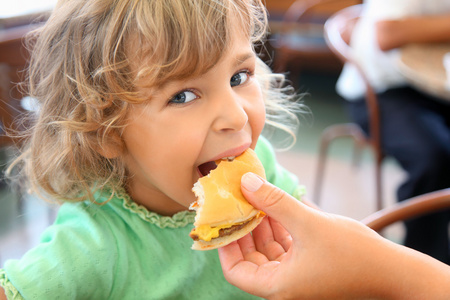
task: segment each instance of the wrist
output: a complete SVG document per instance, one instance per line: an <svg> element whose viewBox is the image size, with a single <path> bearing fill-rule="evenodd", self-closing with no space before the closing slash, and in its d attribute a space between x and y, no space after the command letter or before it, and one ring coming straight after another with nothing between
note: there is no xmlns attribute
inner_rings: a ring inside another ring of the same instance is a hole
<svg viewBox="0 0 450 300"><path fill-rule="evenodd" d="M384 277L383 287L378 288L386 293L382 297L388 299L448 299L450 294L450 267L429 256L409 248L387 241L388 247L383 265L387 268L382 272L380 276Z"/></svg>

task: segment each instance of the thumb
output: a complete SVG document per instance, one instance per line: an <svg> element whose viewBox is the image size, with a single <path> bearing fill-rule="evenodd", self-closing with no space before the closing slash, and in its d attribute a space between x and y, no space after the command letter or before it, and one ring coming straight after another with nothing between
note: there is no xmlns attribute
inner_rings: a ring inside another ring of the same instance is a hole
<svg viewBox="0 0 450 300"><path fill-rule="evenodd" d="M254 173L249 172L243 175L241 179L241 191L248 202L258 209L263 211L272 218L277 221L293 235L296 233L301 233L298 231L301 227L303 232L308 225L308 220L314 213L312 209L303 204L298 200L293 197L279 188L271 184Z"/></svg>

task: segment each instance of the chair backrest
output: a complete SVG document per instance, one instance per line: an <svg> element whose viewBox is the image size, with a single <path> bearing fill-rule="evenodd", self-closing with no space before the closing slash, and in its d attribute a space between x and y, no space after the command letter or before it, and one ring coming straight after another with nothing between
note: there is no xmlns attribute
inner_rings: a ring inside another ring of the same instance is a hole
<svg viewBox="0 0 450 300"><path fill-rule="evenodd" d="M274 71L282 73L289 72L291 77L296 76L304 70L311 70L329 73L338 73L341 67L341 63L333 54L327 46L323 37L323 26L326 20L335 12L343 8L360 2L360 0L306 0L286 1L273 0L267 1L269 12L269 22L271 34L269 45L274 48ZM281 5L285 2L283 11L275 10L275 4L269 4L276 1ZM285 5L289 2L289 6Z"/></svg>
<svg viewBox="0 0 450 300"><path fill-rule="evenodd" d="M385 208L370 215L361 221L363 223L376 231L380 231L390 225L397 222L406 220L414 217L418 217L426 214L439 211L445 209L450 209L450 188L424 194L398 203L390 207Z"/></svg>
<svg viewBox="0 0 450 300"><path fill-rule="evenodd" d="M345 8L345 2L351 2L347 0L295 0L286 11L283 16L280 29L280 33L290 35L293 28L303 31L296 34L310 34L319 36L323 38L323 25L326 20L323 16L324 12L320 13L315 13L318 8L329 5L344 5ZM312 49L312 51L329 51L324 43L321 50L320 44ZM323 21L320 20L322 17Z"/></svg>
<svg viewBox="0 0 450 300"><path fill-rule="evenodd" d="M357 5L349 6L335 13L325 22L324 29L324 34L326 42L333 53L344 63L350 63L357 69L366 87L366 94L365 96L370 118L369 123L370 138L369 141L375 149L375 153L377 161L381 162L383 155L381 149L380 122L379 111L377 97L364 72L360 65L354 58L353 50L349 44L353 28L358 20L365 4L359 4Z"/></svg>
<svg viewBox="0 0 450 300"><path fill-rule="evenodd" d="M313 15L330 15L339 10L345 7L361 3L361 0L296 0L291 3L284 13L282 18L283 23L297 23L302 22L302 19L307 19Z"/></svg>

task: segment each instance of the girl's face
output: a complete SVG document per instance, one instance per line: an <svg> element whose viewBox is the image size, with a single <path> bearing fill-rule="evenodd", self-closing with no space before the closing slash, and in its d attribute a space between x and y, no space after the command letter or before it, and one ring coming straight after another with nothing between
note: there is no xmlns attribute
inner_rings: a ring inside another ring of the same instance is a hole
<svg viewBox="0 0 450 300"><path fill-rule="evenodd" d="M200 170L205 163L229 156L237 156L250 147L254 148L265 123L265 109L260 86L254 77L256 58L249 41L244 35L236 32L233 36L229 49L215 66L202 76L180 81L170 81L158 88L141 90L150 100L146 103L133 106L129 114L129 122L122 135L126 147L125 162L130 176L128 191L134 201L146 207L150 210L165 215L172 215L187 208L196 198L191 190L195 182L202 176Z"/></svg>

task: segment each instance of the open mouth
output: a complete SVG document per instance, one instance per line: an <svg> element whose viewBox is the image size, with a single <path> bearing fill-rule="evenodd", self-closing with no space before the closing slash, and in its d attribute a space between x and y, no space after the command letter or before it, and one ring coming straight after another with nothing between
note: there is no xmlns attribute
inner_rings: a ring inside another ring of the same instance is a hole
<svg viewBox="0 0 450 300"><path fill-rule="evenodd" d="M225 160L229 161L233 161L235 157L236 156L231 156L229 157L225 157L219 160L214 161L210 161L202 164L198 166L198 170L202 177L205 176L206 176L213 170L217 168L218 164L220 164L221 161Z"/></svg>

